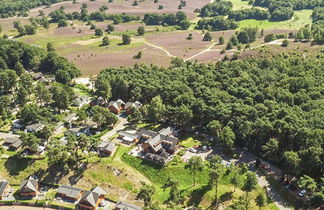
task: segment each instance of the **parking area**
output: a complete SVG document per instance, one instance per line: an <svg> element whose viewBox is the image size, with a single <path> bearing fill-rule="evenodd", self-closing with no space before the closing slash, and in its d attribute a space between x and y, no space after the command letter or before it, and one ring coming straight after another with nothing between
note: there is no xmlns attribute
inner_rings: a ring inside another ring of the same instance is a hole
<svg viewBox="0 0 324 210"><path fill-rule="evenodd" d="M213 150L211 149L205 149L193 148L189 148L182 157L183 158L181 158L183 162L188 162L190 158L192 158L194 156L198 156L202 158L204 160L206 160L207 156L213 152Z"/></svg>

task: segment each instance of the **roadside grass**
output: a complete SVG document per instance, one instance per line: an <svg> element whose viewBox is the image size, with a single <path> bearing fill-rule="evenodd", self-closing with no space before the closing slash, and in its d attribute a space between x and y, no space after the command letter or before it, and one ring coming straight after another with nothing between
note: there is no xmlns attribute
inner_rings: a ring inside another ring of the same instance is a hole
<svg viewBox="0 0 324 210"><path fill-rule="evenodd" d="M253 7L253 6L248 4L248 1L236 0L231 0L229 1L233 3L233 10L237 10L249 8Z"/></svg>
<svg viewBox="0 0 324 210"><path fill-rule="evenodd" d="M311 19L312 10L302 10L298 11L295 11L295 15L294 16L291 20L274 22L275 21L263 20L259 20L251 19L239 21L239 29L241 29L247 27L253 27L257 26L260 29L286 29L297 30L307 24L311 24L312 20Z"/></svg>

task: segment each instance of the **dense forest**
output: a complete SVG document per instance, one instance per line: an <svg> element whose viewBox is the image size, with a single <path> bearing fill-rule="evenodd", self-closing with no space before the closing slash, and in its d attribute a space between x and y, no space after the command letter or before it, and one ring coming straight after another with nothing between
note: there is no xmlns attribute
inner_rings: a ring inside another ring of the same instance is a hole
<svg viewBox="0 0 324 210"><path fill-rule="evenodd" d="M0 17L2 18L6 18L11 17L16 15L21 16L28 16L28 13L29 9L37 7L43 5L49 5L60 2L65 1L67 0L27 0L29 1L23 0L1 0L0 9Z"/></svg>
<svg viewBox="0 0 324 210"><path fill-rule="evenodd" d="M287 174L298 175L308 174L317 179L323 174L324 112L324 72L322 68L324 64L323 55L309 57L298 54L289 55L284 54L271 57L253 58L207 65L188 62L183 62L178 59L173 59L173 66L169 68L160 68L153 66L147 66L137 65L133 68L109 68L100 73L96 85L99 95L116 99L120 98L126 101L138 100L145 104L151 104L142 108L141 112L132 117L140 119L142 115L148 120L154 122L165 120L188 129L209 129L219 140L218 133L224 130L235 135L235 144L246 147L267 159L283 166ZM225 145L230 145L225 138Z"/></svg>

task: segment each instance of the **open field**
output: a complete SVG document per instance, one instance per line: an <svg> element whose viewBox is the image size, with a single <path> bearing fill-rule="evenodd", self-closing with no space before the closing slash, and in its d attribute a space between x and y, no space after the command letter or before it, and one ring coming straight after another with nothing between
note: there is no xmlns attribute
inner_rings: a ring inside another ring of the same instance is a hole
<svg viewBox="0 0 324 210"><path fill-rule="evenodd" d="M257 20L251 19L239 21L239 28L250 27L254 27L256 26L261 29L284 29L297 30L307 24L311 24L311 17L312 11L310 10L301 10L299 11L295 11L294 16L291 20L277 22L266 20Z"/></svg>

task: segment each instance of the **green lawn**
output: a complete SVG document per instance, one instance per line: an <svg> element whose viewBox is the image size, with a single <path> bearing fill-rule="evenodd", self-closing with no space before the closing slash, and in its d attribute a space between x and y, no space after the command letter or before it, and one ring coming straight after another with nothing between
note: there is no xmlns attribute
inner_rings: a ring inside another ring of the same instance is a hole
<svg viewBox="0 0 324 210"><path fill-rule="evenodd" d="M301 10L299 11L295 11L295 13L294 17L290 20L277 22L273 22L268 20L257 20L251 19L239 21L239 28L251 27L255 27L256 26L261 29L286 29L297 30L307 24L311 24L312 20L311 19L312 10Z"/></svg>

